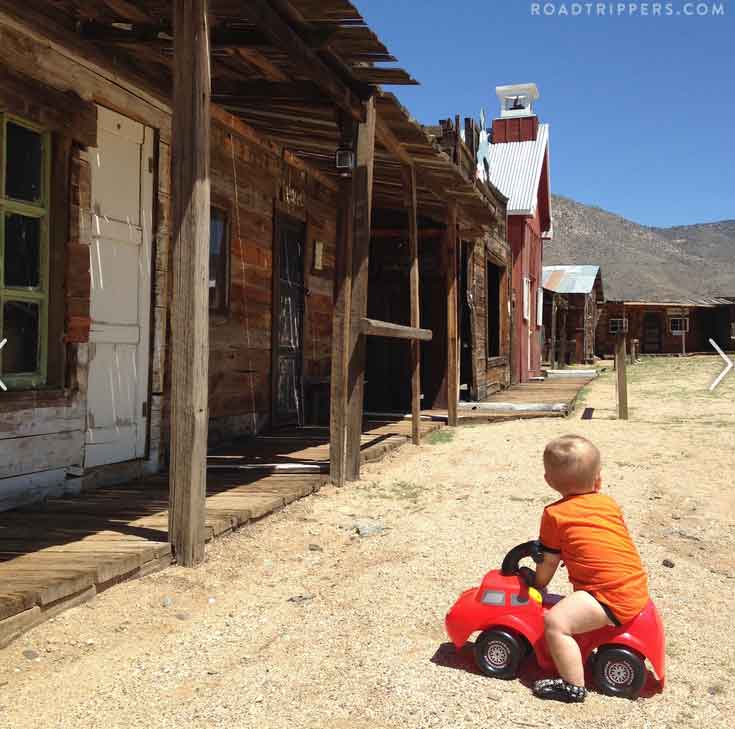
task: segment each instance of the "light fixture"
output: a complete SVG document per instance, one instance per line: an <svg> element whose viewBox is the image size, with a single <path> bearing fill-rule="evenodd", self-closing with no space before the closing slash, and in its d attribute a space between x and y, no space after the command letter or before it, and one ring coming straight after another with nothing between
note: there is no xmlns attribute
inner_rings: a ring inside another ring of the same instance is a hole
<svg viewBox="0 0 735 729"><path fill-rule="evenodd" d="M351 171L355 165L355 155L352 149L345 147L341 147L337 149L336 156L336 168L344 172Z"/></svg>

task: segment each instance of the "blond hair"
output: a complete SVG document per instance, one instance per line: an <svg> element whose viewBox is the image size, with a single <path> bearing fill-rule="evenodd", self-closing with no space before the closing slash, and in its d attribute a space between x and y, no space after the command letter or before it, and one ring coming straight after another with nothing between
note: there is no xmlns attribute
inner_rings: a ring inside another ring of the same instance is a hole
<svg viewBox="0 0 735 729"><path fill-rule="evenodd" d="M600 472L601 458L598 448L588 439L578 435L569 434L556 438L548 443L544 451L543 459L547 477L556 489L568 493L583 493L592 489Z"/></svg>

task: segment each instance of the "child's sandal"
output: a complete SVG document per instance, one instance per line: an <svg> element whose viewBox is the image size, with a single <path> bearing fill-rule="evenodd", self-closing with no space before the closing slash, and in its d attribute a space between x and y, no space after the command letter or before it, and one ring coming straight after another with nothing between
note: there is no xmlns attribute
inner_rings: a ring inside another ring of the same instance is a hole
<svg viewBox="0 0 735 729"><path fill-rule="evenodd" d="M569 703L581 703L586 699L587 691L585 688L571 684L560 678L556 679L545 679L536 681L533 688L533 692L538 698L562 701Z"/></svg>

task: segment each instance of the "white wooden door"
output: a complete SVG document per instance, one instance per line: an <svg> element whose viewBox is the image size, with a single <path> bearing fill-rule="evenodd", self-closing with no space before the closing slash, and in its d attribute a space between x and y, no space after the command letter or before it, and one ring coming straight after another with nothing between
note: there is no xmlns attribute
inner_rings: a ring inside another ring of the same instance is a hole
<svg viewBox="0 0 735 729"><path fill-rule="evenodd" d="M92 286L85 466L90 467L144 457L147 431L149 352L151 249L153 190L153 131L139 123L99 106L98 111L98 148L90 151L92 194L92 240L90 259Z"/></svg>

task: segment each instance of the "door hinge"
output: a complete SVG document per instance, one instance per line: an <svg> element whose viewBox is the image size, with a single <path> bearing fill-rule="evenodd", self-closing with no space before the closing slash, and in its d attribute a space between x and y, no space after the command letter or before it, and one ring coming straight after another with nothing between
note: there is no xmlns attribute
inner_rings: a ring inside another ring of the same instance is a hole
<svg viewBox="0 0 735 729"><path fill-rule="evenodd" d="M147 418L148 405L147 401L142 403L142 416L143 418Z"/></svg>
<svg viewBox="0 0 735 729"><path fill-rule="evenodd" d="M148 172L151 174L155 173L154 172L154 161L153 157L149 157L148 160Z"/></svg>

